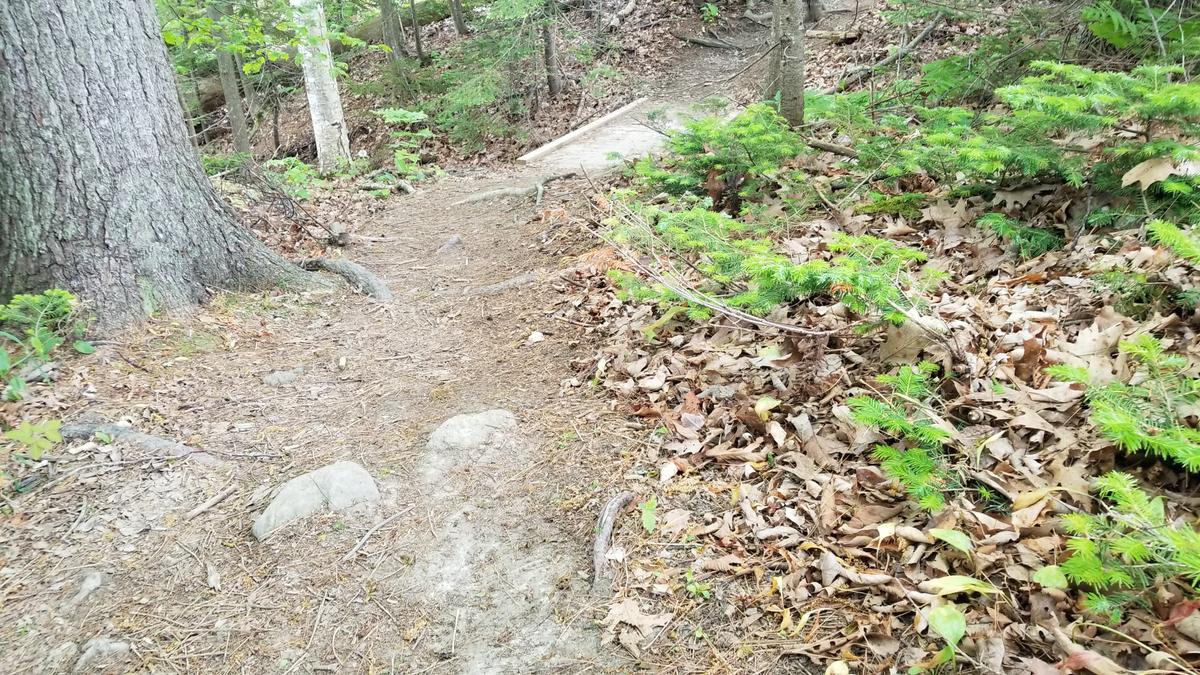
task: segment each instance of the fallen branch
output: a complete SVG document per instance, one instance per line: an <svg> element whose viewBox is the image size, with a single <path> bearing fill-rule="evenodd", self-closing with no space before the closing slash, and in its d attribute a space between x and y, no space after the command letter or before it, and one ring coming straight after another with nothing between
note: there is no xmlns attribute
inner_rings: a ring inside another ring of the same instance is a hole
<svg viewBox="0 0 1200 675"><path fill-rule="evenodd" d="M209 510L230 496L236 489L236 484L232 483L231 484L185 514L184 520L189 521Z"/></svg>
<svg viewBox="0 0 1200 675"><path fill-rule="evenodd" d="M390 192L398 190L402 191L407 194L413 194L417 191L411 184L403 180L398 180L389 183L377 182L364 182L359 184L359 189L367 191L383 191Z"/></svg>
<svg viewBox="0 0 1200 675"><path fill-rule="evenodd" d="M918 35L906 44L899 47L891 54L873 65L861 68L852 72L839 82L835 87L826 89L822 93L831 93L844 91L849 87L873 76L877 70L892 64L905 56L928 37L945 20L945 15L940 13L932 18Z"/></svg>
<svg viewBox="0 0 1200 675"><path fill-rule="evenodd" d="M392 293L380 279L364 267L353 262L341 259L318 258L300 261L299 266L306 270L313 271L322 270L342 277L354 288L381 302L389 302L392 298Z"/></svg>
<svg viewBox="0 0 1200 675"><path fill-rule="evenodd" d="M372 535L378 530L387 524L411 511L414 507L410 506L385 519L369 529L358 541L354 547L341 559L343 562L348 561L355 557L358 552Z"/></svg>
<svg viewBox="0 0 1200 675"><path fill-rule="evenodd" d="M862 29L860 27L850 30L823 30L815 29L806 31L806 37L817 39L825 39L837 44L849 42L859 39L862 34Z"/></svg>
<svg viewBox="0 0 1200 675"><path fill-rule="evenodd" d="M722 49L739 50L740 47L719 39L700 36L692 36L684 35L672 30L670 34L680 40L701 46L712 48Z"/></svg>
<svg viewBox="0 0 1200 675"><path fill-rule="evenodd" d="M844 146L814 139L801 138L806 145L842 156L854 159L858 158L858 153L854 149Z"/></svg>
<svg viewBox="0 0 1200 675"><path fill-rule="evenodd" d="M634 492L625 491L620 493L609 501L600 512L597 525L597 534L593 549L593 589L597 587L605 577L606 560L617 515L634 499Z"/></svg>

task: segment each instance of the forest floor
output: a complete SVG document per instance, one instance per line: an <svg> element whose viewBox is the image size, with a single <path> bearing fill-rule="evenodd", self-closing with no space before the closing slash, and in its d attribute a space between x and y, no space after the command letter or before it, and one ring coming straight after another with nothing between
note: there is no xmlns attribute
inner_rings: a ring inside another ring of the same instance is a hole
<svg viewBox="0 0 1200 675"><path fill-rule="evenodd" d="M224 294L194 315L162 318L66 367L54 387L21 404L67 420L121 423L194 449L180 460L104 435L47 455L48 481L16 501L0 535L0 636L7 672L125 671L206 672L579 672L627 669L625 652L601 649L596 623L608 611L609 597L590 592L594 521L629 454L625 416L612 412L602 396L574 387L571 363L595 353L580 327L553 317L571 297L577 268L593 264L577 255L596 245L563 224L591 186L583 175L550 182L540 204L531 195L475 200L490 190L527 187L577 161L595 169L612 146L643 154L658 134L629 139L627 127L551 155L543 163L439 180L411 195L356 210L345 255L379 275L396 296L387 304L347 292ZM289 525L258 542L249 531L281 482L344 459L362 465L378 484L379 500ZM744 59L727 51L693 49L689 73L661 91L672 103L706 96L713 80L735 74ZM482 442L447 453L427 444L432 431L451 416L488 412L463 424L483 426Z"/></svg>

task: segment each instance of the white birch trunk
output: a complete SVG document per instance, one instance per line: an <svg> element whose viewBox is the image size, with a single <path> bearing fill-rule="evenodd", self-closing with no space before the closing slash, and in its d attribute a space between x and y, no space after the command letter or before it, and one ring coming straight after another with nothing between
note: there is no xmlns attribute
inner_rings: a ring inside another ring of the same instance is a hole
<svg viewBox="0 0 1200 675"><path fill-rule="evenodd" d="M334 66L327 34L325 17L321 0L290 0L296 22L302 32L299 49L317 152L319 170L323 173L330 172L349 162L350 154L348 135L343 116L343 112L334 72Z"/></svg>

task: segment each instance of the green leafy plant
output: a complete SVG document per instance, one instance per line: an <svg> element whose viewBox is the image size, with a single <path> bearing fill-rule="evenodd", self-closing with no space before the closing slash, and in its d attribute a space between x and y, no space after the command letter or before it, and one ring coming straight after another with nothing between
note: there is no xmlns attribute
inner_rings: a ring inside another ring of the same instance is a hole
<svg viewBox="0 0 1200 675"><path fill-rule="evenodd" d="M74 346L79 353L91 353L95 348L82 338L87 324L76 315L77 300L73 294L61 289L50 289L37 294L19 294L13 297L7 305L0 306L0 383L4 383L4 397L9 400L19 400L28 393L27 374L37 372L37 367L48 362L55 351L71 336L75 337Z"/></svg>
<svg viewBox="0 0 1200 675"><path fill-rule="evenodd" d="M1023 259L1034 258L1062 247L1063 239L1058 233L1047 229L1028 226L1021 223L1000 213L988 213L977 220L979 225L986 227L1008 243L1013 252Z"/></svg>
<svg viewBox="0 0 1200 675"><path fill-rule="evenodd" d="M28 458L34 461L40 460L46 451L62 440L60 429L62 425L61 420L52 419L35 424L28 422L23 422L16 427L5 432L4 437L24 447Z"/></svg>
<svg viewBox="0 0 1200 675"><path fill-rule="evenodd" d="M419 181L424 180L436 171L436 167L421 165L421 148L424 141L433 138L434 134L428 127L429 118L424 112L395 108L373 110L374 114L391 127L391 146L396 174L401 178Z"/></svg>
<svg viewBox="0 0 1200 675"><path fill-rule="evenodd" d="M1161 220L1155 220L1147 224L1147 229L1152 239L1167 248L1173 253L1193 266L1200 270L1200 235L1185 231L1174 224Z"/></svg>
<svg viewBox="0 0 1200 675"><path fill-rule="evenodd" d="M720 10L718 6L710 2L706 2L700 6L700 10L703 23L713 23L719 20L720 14Z"/></svg>
<svg viewBox="0 0 1200 675"><path fill-rule="evenodd" d="M1177 581L1194 591L1200 583L1200 534L1188 523L1170 521L1166 514L1166 506L1162 497L1152 497L1139 487L1135 478L1125 473L1111 472L1095 480L1095 487L1105 503L1105 512L1096 514L1073 513L1062 516L1062 527L1072 536L1066 543L1071 556L1058 567L1066 579L1089 590L1084 603L1087 610L1114 623L1119 622L1125 608L1156 588L1165 580Z"/></svg>
<svg viewBox="0 0 1200 675"><path fill-rule="evenodd" d="M317 168L295 157L285 157L264 162L263 167L269 180L286 194L294 199L305 200L311 198L311 188L324 185Z"/></svg>
<svg viewBox="0 0 1200 675"><path fill-rule="evenodd" d="M910 668L908 672L912 675L929 671L954 660L956 647L966 634L967 627L966 618L962 611L952 604L942 604L930 610L926 618L930 628L947 643L931 660L920 665Z"/></svg>
<svg viewBox="0 0 1200 675"><path fill-rule="evenodd" d="M1057 365L1047 368L1048 373L1060 379L1084 385L1092 421L1103 436L1127 452L1142 452L1174 461L1194 472L1200 471L1200 431L1187 425L1183 418L1182 406L1194 403L1200 398L1200 380L1186 376L1190 364L1186 357L1167 353L1161 341L1150 335L1144 334L1119 344L1120 351L1131 356L1139 371L1130 382L1115 381L1104 383L1091 381L1087 370L1079 366Z"/></svg>
<svg viewBox="0 0 1200 675"><path fill-rule="evenodd" d="M694 571L690 569L685 572L685 588L687 592L691 597L702 600L710 598L712 593L710 584L701 582L695 579Z"/></svg>
<svg viewBox="0 0 1200 675"><path fill-rule="evenodd" d="M1113 47L1144 57L1153 56L1172 61L1185 57L1200 55L1200 18L1186 13L1174 12L1157 2L1151 3L1144 0L1099 0L1084 7L1081 11L1081 17L1094 35Z"/></svg>
<svg viewBox="0 0 1200 675"><path fill-rule="evenodd" d="M653 533L656 528L657 522L657 500L656 495L652 495L645 501L638 504L638 508L641 515L641 522L643 527L647 533Z"/></svg>
<svg viewBox="0 0 1200 675"><path fill-rule="evenodd" d="M938 368L935 364L923 362L914 366L904 366L894 375L881 375L876 378L893 389L887 397L857 396L847 400L853 420L897 439L894 445L879 444L874 447L874 455L888 474L901 485L923 509L938 512L947 504L944 495L950 483L950 474L944 462L944 446L952 434L934 422L931 405L934 396L929 377Z"/></svg>

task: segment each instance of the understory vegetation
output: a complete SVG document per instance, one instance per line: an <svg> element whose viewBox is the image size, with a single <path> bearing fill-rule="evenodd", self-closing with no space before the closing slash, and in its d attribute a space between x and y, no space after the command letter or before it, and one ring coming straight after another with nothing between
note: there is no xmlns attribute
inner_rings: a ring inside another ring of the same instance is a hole
<svg viewBox="0 0 1200 675"><path fill-rule="evenodd" d="M1006 22L961 6L893 2L891 20L919 27L931 21L983 22L983 36L950 57L903 68L887 84L843 93L807 93L804 127L790 128L771 101L750 105L733 117L698 116L670 135L667 154L630 163L624 184L598 203L606 239L631 262L608 272L620 300L654 306L637 339L597 360L597 378L643 416L658 415L669 430L659 506L703 510L674 475L698 473L712 487L729 486L742 511L720 531L746 529L747 537L700 546L689 570L716 570L718 550L740 561L734 569L789 569L770 588L780 640L804 633L792 623L808 607L788 581L818 545L824 587L840 576L852 586L909 583L930 595L915 599L916 627L942 639L898 663L868 649L854 657L920 672L989 659L977 621L1042 621L1025 615L1026 591L1054 606L1076 631L1057 646L1113 666L1183 668L1191 628L1163 635L1195 609L1200 588L1200 540L1190 495L1200 468L1200 315L1200 85L1194 80L1200 48L1200 17L1175 4L1102 1L1073 14L1028 5ZM938 555L923 572L903 540L948 545L965 555ZM865 451L883 478L875 485L867 468L849 480L845 462ZM903 502L883 523L868 518L882 491ZM836 504L855 514L840 540L826 536L842 519ZM727 576L729 598L763 588ZM1039 654L1037 638L1010 640L1007 649ZM910 628L860 617L866 631ZM731 324L751 331L745 342L729 337ZM1122 649L1089 643L1098 631ZM1000 610L1005 586L1018 606ZM716 386L735 392L727 401L710 394ZM1061 323L1070 311L1084 324Z"/></svg>

